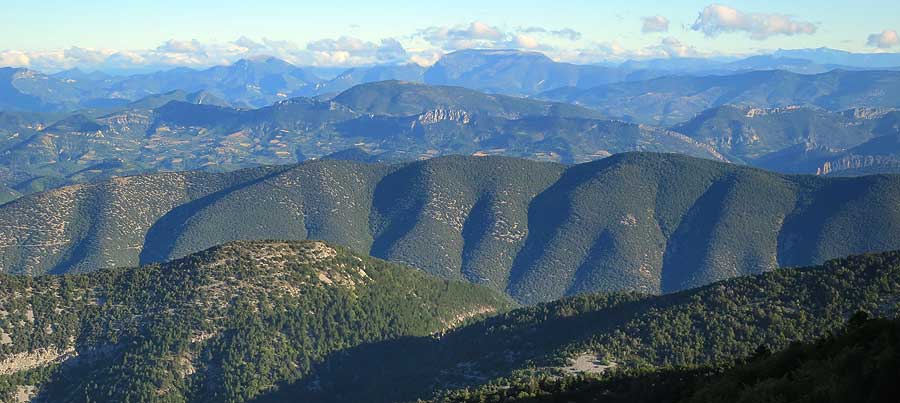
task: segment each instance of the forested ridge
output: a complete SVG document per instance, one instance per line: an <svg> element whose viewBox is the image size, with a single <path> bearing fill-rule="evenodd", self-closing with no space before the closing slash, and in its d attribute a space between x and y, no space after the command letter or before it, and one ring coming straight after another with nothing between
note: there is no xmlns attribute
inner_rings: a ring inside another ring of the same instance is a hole
<svg viewBox="0 0 900 403"><path fill-rule="evenodd" d="M447 392L428 402L437 403L512 403L575 402L634 403L777 402L894 402L900 393L897 377L900 373L900 319L869 319L862 310L844 327L825 337L805 342L796 342L774 353L762 345L752 354L729 365L694 368L673 368L629 370L603 375L584 375L563 377L522 374L513 378L496 380L484 387Z"/></svg>
<svg viewBox="0 0 900 403"><path fill-rule="evenodd" d="M513 306L505 297L486 289L464 283L436 279L413 269L354 254L319 242L240 242L217 247L168 264L106 270L80 275L28 277L3 275L0 279L0 337L0 389L5 401L28 385L37 386L39 401L66 402L99 401L216 401L241 402L272 389L275 385L308 376L314 363L331 353L363 344L406 336L430 337L483 315L505 310Z"/></svg>

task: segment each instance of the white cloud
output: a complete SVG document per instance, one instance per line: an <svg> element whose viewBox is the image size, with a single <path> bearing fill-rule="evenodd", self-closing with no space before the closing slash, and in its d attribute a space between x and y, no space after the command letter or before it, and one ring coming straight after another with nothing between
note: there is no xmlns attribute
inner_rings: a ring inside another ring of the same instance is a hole
<svg viewBox="0 0 900 403"><path fill-rule="evenodd" d="M796 19L791 16L779 14L755 13L746 13L728 6L716 4L712 4L702 10L691 29L702 32L707 36L716 36L722 33L735 32L747 32L752 39L761 40L777 35L787 35L812 34L817 31L817 26L812 23Z"/></svg>
<svg viewBox="0 0 900 403"><path fill-rule="evenodd" d="M239 59L272 56L299 66L349 67L391 63L415 63L425 66L432 65L445 53L468 48L503 49L517 49L539 51L555 60L578 63L616 62L631 59L682 57L698 57L705 54L691 46L671 37L660 38L658 42L638 48L627 48L618 42L581 43L581 34L569 28L549 29L538 27L518 27L504 29L481 22L449 27L431 27L402 38L389 38L373 41L347 36L322 39L303 44L281 40L241 37L231 42L206 42L195 40L170 40L149 49L116 50L73 47L61 50L37 51L0 50L0 66L21 66L47 72L52 72L75 67L87 70L100 70L118 72L144 72L168 69L175 67L206 68L211 66L231 64Z"/></svg>
<svg viewBox="0 0 900 403"><path fill-rule="evenodd" d="M582 33L570 28L565 28L557 30L550 30L545 28L532 26L532 27L523 28L516 30L519 32L529 34L541 34L560 38L571 41L578 41L583 37Z"/></svg>
<svg viewBox="0 0 900 403"><path fill-rule="evenodd" d="M668 32L670 22L666 17L659 15L654 16L642 18L642 33L664 32Z"/></svg>
<svg viewBox="0 0 900 403"><path fill-rule="evenodd" d="M867 45L882 49L885 49L900 45L900 38L896 30L883 30L881 33L868 35Z"/></svg>
<svg viewBox="0 0 900 403"><path fill-rule="evenodd" d="M497 44L503 42L505 35L498 29L482 22L476 21L467 26L445 27L430 27L419 31L417 35L432 45L440 47L447 50L478 47L496 47Z"/></svg>

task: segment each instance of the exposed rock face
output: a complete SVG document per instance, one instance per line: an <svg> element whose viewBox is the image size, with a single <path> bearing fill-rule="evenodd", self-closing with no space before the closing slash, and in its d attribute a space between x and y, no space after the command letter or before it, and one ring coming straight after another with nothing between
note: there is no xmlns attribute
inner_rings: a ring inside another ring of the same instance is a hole
<svg viewBox="0 0 900 403"><path fill-rule="evenodd" d="M434 124L445 121L455 121L463 124L467 124L471 121L471 117L469 113L463 110L445 109L434 109L423 114L418 117L418 123L424 125Z"/></svg>
<svg viewBox="0 0 900 403"><path fill-rule="evenodd" d="M748 108L745 116L749 118L770 115L785 113L797 110L803 108L800 106L792 105L787 107L779 108Z"/></svg>
<svg viewBox="0 0 900 403"><path fill-rule="evenodd" d="M19 372L41 367L49 364L62 362L74 357L77 355L74 346L69 346L62 349L57 347L53 347L9 355L0 361L0 375L10 375Z"/></svg>
<svg viewBox="0 0 900 403"><path fill-rule="evenodd" d="M889 108L856 108L849 111L855 119L867 119L865 120L877 119L883 117L889 113L894 111L897 109Z"/></svg>
<svg viewBox="0 0 900 403"><path fill-rule="evenodd" d="M879 166L886 167L900 167L900 161L890 156L868 155L848 155L838 159L825 162L817 170L816 175L827 175L836 173L841 171L863 169Z"/></svg>

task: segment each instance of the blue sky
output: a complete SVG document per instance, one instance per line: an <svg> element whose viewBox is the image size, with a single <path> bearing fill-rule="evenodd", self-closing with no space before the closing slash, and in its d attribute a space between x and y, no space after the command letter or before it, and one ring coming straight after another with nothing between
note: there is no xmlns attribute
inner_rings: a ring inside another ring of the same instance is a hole
<svg viewBox="0 0 900 403"><path fill-rule="evenodd" d="M514 47L542 51L561 61L597 62L650 57L740 55L781 48L829 47L854 51L897 51L896 30L900 29L900 7L895 2L867 0L851 1L799 0L787 1L667 1L589 1L585 0L416 2L412 1L232 1L228 0L172 1L113 1L109 0L45 1L1 0L8 17L0 35L0 64L19 65L45 69L118 65L212 65L246 55L274 53L298 64L347 65L409 60L424 64L445 52L464 47ZM233 45L241 37L243 46Z"/></svg>

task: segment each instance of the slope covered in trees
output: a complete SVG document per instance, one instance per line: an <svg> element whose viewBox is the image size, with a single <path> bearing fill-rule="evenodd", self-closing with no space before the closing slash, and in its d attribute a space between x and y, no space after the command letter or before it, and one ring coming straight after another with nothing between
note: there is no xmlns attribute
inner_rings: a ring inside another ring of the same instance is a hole
<svg viewBox="0 0 900 403"><path fill-rule="evenodd" d="M317 239L344 245L358 252L405 263L446 278L465 279L508 293L522 302L533 303L586 292L632 290L649 293L672 292L735 276L759 273L779 267L812 264L851 254L900 248L900 177L827 178L784 175L670 154L632 153L571 167L510 158L445 157L401 165L366 164L349 161L316 161L292 166L266 167L221 174L189 172L119 178L93 185L76 186L22 198L0 207L0 266L10 273L61 273L172 260L234 239Z"/></svg>
<svg viewBox="0 0 900 403"><path fill-rule="evenodd" d="M527 380L528 393L537 393L549 378L586 372L602 375L600 387L611 389L651 382L656 393L700 384L689 379L714 379L697 394L713 400L732 392L761 393L784 373L823 375L853 371L863 379L882 372L885 367L850 366L860 355L897 343L890 334L841 354L847 342L798 347L791 342L813 340L838 330L854 313L863 310L882 318L900 314L900 251L831 261L820 267L779 270L757 276L733 279L671 295L649 296L634 293L586 295L514 310L506 297L482 287L438 279L413 269L358 255L320 242L233 242L168 264L56 276L0 276L0 392L6 400L13 394L37 392L37 401L231 401L394 402L430 398L435 392ZM774 357L717 378L718 369L761 350L760 345L774 352L789 346L786 358ZM893 366L888 349L868 362ZM574 379L591 392L594 376ZM568 381L552 387L567 391L574 384ZM476 392L490 395L498 391L489 386ZM594 363L587 368L572 365L572 361Z"/></svg>
<svg viewBox="0 0 900 403"><path fill-rule="evenodd" d="M857 311L866 311L875 316L893 318L900 314L900 251L834 260L817 267L779 270L766 274L729 280L675 294L651 297L629 294L580 296L520 309L454 330L439 339L405 339L363 346L331 356L315 369L316 377L279 390L259 401L282 401L287 398L326 402L389 402L422 400L443 389L463 390L493 383L481 397L526 397L546 387L551 393L573 387L556 381L540 387L540 381L578 374L607 380L597 387L622 397L618 401L655 401L670 391L689 390L693 380L717 374L737 361L765 350L776 351L787 348L787 352L748 369L737 370L710 384L696 401L739 401L738 396L777 395L779 382L787 389L816 391L812 396L825 398L829 392L841 397L859 378L848 377L811 388L813 381L854 371L860 378L874 381L867 386L896 387L880 377L896 375L896 323L880 336L866 336L864 346L839 341L836 349L821 343L801 348L792 343L809 342L838 331ZM476 399L480 393L470 393L468 398L455 401L493 402L517 400ZM507 395L510 379L522 390L528 393ZM675 394L661 401L679 401L689 395ZM741 384L748 385L743 392L731 394L733 388ZM567 394L546 400L566 402ZM799 379L794 382L783 374L796 374ZM868 352L878 354L868 359L860 356ZM846 348L845 355L834 351Z"/></svg>
<svg viewBox="0 0 900 403"><path fill-rule="evenodd" d="M439 403L490 402L528 403L557 402L651 403L702 402L857 402L885 403L894 402L900 391L896 376L900 373L900 320L865 320L863 315L852 318L847 327L814 342L794 343L773 354L763 346L746 359L738 361L735 366L628 371L609 376L573 376L562 378L540 375L499 380L478 389L448 392L430 402Z"/></svg>

